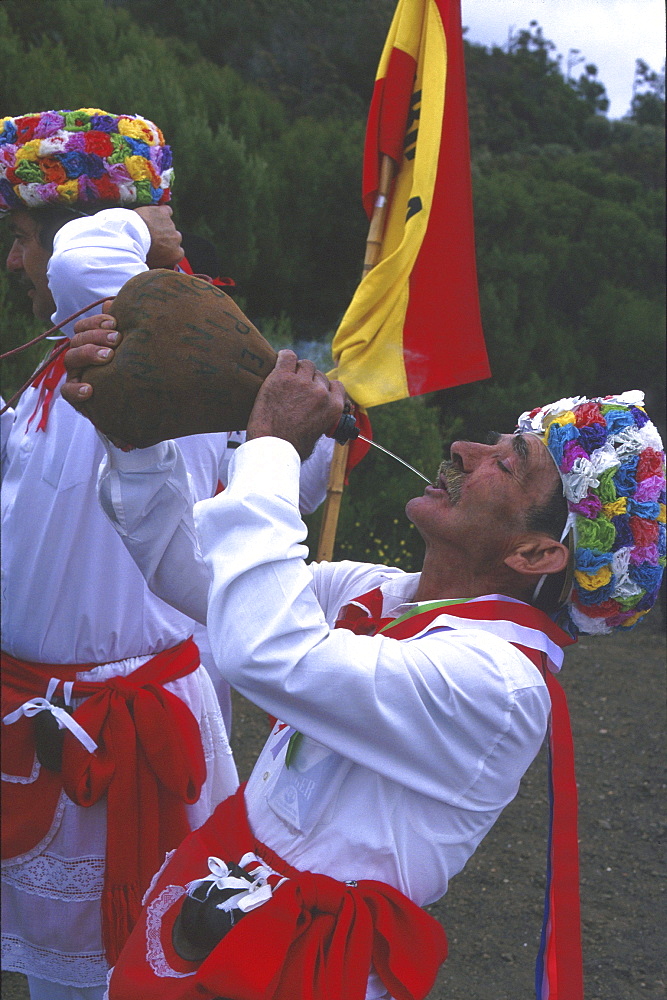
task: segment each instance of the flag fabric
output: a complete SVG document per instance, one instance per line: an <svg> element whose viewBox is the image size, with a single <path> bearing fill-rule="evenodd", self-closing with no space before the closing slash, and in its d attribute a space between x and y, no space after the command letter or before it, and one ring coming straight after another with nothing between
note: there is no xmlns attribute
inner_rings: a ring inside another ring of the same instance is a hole
<svg viewBox="0 0 667 1000"><path fill-rule="evenodd" d="M337 365L336 374L358 405L370 406L482 379L490 375L480 318L475 259L467 115L460 0L399 0L379 64L368 118L363 170L363 203L370 216L377 200L381 158L386 154L394 160L398 169L389 200L379 262L362 280L335 335L331 349Z"/></svg>

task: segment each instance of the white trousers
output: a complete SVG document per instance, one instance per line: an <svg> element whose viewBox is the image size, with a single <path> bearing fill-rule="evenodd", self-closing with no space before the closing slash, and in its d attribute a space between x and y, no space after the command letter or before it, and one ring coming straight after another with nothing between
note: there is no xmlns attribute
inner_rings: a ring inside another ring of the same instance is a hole
<svg viewBox="0 0 667 1000"><path fill-rule="evenodd" d="M103 1000L105 986L82 987L68 986L28 976L28 982L30 994L30 1000Z"/></svg>

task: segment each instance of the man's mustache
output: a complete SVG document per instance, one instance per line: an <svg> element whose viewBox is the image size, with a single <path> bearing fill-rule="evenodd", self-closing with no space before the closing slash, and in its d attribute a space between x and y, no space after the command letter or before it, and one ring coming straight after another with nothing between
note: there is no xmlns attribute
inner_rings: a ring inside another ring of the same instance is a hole
<svg viewBox="0 0 667 1000"><path fill-rule="evenodd" d="M443 460L439 467L436 479L436 485L443 483L446 489L451 502L455 504L460 500L465 474L458 463L450 460Z"/></svg>
<svg viewBox="0 0 667 1000"><path fill-rule="evenodd" d="M8 271L7 274L10 285L23 291L33 290L35 286L29 277L23 271Z"/></svg>

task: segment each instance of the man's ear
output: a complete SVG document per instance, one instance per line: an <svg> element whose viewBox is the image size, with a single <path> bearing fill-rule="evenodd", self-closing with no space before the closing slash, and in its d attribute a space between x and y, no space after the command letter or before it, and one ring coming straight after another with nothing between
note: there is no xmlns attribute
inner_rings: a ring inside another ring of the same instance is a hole
<svg viewBox="0 0 667 1000"><path fill-rule="evenodd" d="M504 560L504 564L513 570L523 575L536 576L559 573L566 568L570 557L569 547L545 534L539 533L523 537L515 546L513 550Z"/></svg>

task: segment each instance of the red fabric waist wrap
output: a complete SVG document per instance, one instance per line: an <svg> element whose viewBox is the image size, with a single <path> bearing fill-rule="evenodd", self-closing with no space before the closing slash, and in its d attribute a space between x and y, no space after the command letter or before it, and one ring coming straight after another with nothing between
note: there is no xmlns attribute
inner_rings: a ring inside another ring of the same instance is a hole
<svg viewBox="0 0 667 1000"><path fill-rule="evenodd" d="M73 716L99 747L92 755L68 730L64 735L62 772L54 774L36 764L33 721L23 715L16 723L2 725L3 794L2 859L22 856L37 848L50 832L62 788L75 804L86 807L107 796L107 849L102 905L102 933L108 960L114 963L141 909L141 899L166 852L176 847L190 830L184 804L196 802L207 774L198 724L187 705L162 685L192 673L199 665L199 651L191 638L168 650L161 652L127 676L98 681L78 681L75 676L98 665L57 665L26 662L2 653L2 719L32 697L44 697L50 677L73 682L72 698L84 700ZM60 684L55 694L63 694Z"/></svg>
<svg viewBox="0 0 667 1000"><path fill-rule="evenodd" d="M447 952L446 934L439 923L395 888L377 881L361 880L351 886L324 875L295 869L255 838L248 824L243 786L220 805L202 827L189 835L167 864L151 888L146 905L111 975L108 1000L212 1000L295 1000L364 1000L371 964L392 996L400 1000L420 1000L428 994ZM289 880L278 887L269 901L244 916L201 963L190 963L176 956L171 939L173 925L183 903L187 883L208 874L208 856L236 862L249 850Z"/></svg>

